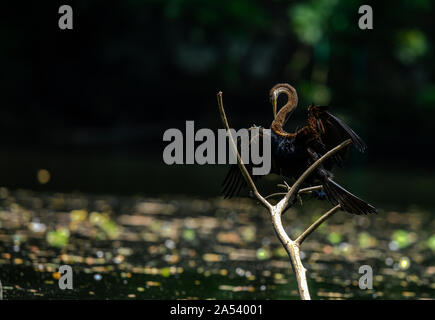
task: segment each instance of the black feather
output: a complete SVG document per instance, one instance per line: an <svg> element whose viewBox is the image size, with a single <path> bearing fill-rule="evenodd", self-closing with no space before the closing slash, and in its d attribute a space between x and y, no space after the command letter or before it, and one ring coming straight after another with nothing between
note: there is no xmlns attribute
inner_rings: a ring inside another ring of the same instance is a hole
<svg viewBox="0 0 435 320"><path fill-rule="evenodd" d="M335 205L340 204L341 208L345 211L358 215L372 213L377 213L376 208L359 198L354 195L345 189L330 178L326 178L324 185L323 183L324 190L327 195L329 200Z"/></svg>
<svg viewBox="0 0 435 320"><path fill-rule="evenodd" d="M367 147L363 140L346 124L338 118L333 115L329 112L326 112L330 118L332 120L344 130L348 134L358 151L362 152L363 154L367 148Z"/></svg>

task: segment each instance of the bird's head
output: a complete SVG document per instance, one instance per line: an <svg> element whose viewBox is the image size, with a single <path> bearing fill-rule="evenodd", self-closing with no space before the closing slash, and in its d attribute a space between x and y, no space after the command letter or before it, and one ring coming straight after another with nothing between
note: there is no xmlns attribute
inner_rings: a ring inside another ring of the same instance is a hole
<svg viewBox="0 0 435 320"><path fill-rule="evenodd" d="M281 93L285 93L287 95L288 101L287 103L291 102L294 106L296 106L298 99L296 91L291 85L284 83L279 83L281 84L276 84L270 91L269 95L270 97L270 101L273 107L273 111L274 117L275 118L277 114L277 102L278 98Z"/></svg>

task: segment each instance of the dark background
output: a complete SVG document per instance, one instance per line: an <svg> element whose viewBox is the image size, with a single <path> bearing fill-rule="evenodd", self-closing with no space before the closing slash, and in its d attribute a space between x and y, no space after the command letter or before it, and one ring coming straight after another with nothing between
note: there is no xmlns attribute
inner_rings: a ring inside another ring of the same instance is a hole
<svg viewBox="0 0 435 320"><path fill-rule="evenodd" d="M236 128L258 125L269 126L273 115L267 92L276 82L289 82L299 91L299 107L289 125L289 131L306 119L306 106L310 103L326 104L362 136L369 146L368 153L363 156L353 153L349 167L341 173L345 182L370 199L404 205L416 203L433 204L431 197L435 179L433 172L433 121L435 114L435 88L433 50L433 4L430 0L369 2L350 0L275 1L221 0L196 1L192 0L150 1L129 0L125 1L45 1L34 3L2 1L0 12L0 131L1 137L0 168L0 184L9 188L29 188L38 190L160 194L165 193L217 196L221 180L227 169L223 166L167 166L162 162L163 132L169 128L179 128L184 132L185 120L195 120L196 129L221 127L216 101L216 92L222 89L230 124ZM63 4L71 4L74 14L74 30L58 29L58 7ZM358 7L371 3L374 15L374 30L358 29ZM51 176L49 183L40 184L35 174L41 168L48 170Z"/></svg>

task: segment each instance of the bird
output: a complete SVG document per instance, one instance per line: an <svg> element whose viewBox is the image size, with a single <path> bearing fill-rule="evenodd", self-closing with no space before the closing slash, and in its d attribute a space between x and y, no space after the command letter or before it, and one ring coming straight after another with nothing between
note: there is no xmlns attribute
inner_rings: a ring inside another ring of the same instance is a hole
<svg viewBox="0 0 435 320"><path fill-rule="evenodd" d="M298 98L296 90L288 83L279 83L272 87L269 94L273 109L274 118L270 127L271 149L271 170L269 174L277 174L285 178L296 179L319 158L331 149L348 139L352 140L352 145L362 153L368 148L364 142L348 125L328 111L328 106L316 106L312 104L307 107L308 115L307 124L294 132L288 132L284 130L284 126L298 105ZM341 209L349 213L358 215L372 213L377 213L377 209L373 206L349 192L335 181L331 170L336 166L343 167L350 146L346 146L315 169L306 180L303 187L319 185L323 188L321 192L313 192L321 199L329 200L333 205L340 205ZM247 185L237 165L231 166L222 184L222 193L226 199L236 196ZM250 130L251 133L256 132L256 136L251 137L250 143L261 141L261 137L267 132L261 127L252 127L260 130ZM288 102L277 112L277 99L281 94L285 94ZM252 175L253 164L247 164L246 168L255 182L262 176ZM240 141L238 141L238 148L240 151Z"/></svg>

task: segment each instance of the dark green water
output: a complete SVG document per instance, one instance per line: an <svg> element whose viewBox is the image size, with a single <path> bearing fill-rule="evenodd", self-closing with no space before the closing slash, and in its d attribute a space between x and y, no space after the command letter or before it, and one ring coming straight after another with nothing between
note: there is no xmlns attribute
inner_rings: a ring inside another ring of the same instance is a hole
<svg viewBox="0 0 435 320"><path fill-rule="evenodd" d="M217 198L201 199L189 197L163 198L159 197L94 195L90 194L13 191L1 187L0 230L0 280L3 286L4 299L264 299L298 299L297 286L286 254L277 240L266 212L249 199L222 200ZM433 212L416 207L401 211L380 211L379 215L359 217L339 212L307 239L302 246L303 262L306 268L312 299L419 299L434 298L434 263L435 241ZM284 224L291 237L297 235L327 208L324 204L307 198L303 206L297 205L284 215ZM58 285L58 267L65 264L73 267L73 290L61 290ZM373 270L373 289L361 290L358 284L360 265L370 265Z"/></svg>

